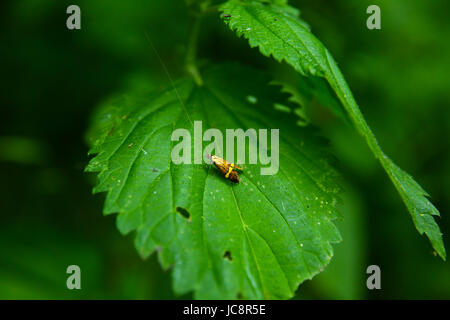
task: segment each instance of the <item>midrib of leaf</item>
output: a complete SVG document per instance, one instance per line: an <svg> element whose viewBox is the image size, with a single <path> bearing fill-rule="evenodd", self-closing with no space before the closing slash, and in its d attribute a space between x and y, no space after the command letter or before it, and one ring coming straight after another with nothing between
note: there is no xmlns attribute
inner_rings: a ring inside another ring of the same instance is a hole
<svg viewBox="0 0 450 320"><path fill-rule="evenodd" d="M327 50L327 59L330 72L325 76L334 90L342 104L344 105L350 117L355 125L354 126L359 133L364 137L369 147L376 157L380 162L393 183L406 203L408 195L402 184L398 180L391 170L392 162L383 152L376 138L364 118L340 70L336 68L336 64ZM444 260L445 258L445 252L440 251L439 253ZM413 213L412 216L414 218Z"/></svg>
<svg viewBox="0 0 450 320"><path fill-rule="evenodd" d="M279 212L288 228L291 233L296 240L298 244L300 248L300 243L297 238L296 238L291 226L286 219L284 215L281 211L267 196L256 183L253 182L253 180L247 177L248 181L250 181L255 188L257 188L264 197L271 205L275 210ZM300 254L301 254L302 260L307 270L309 277L312 277L312 274L305 259L301 250L299 250ZM286 175L282 169L281 171L286 178L287 179L288 179L288 175Z"/></svg>
<svg viewBox="0 0 450 320"><path fill-rule="evenodd" d="M208 266L211 268L212 265L210 255L209 250L206 244L206 239L205 235L206 233L204 220L205 220L204 214L205 210L204 204L202 207L201 219L202 223L202 243L205 251L207 255L208 262ZM208 176L209 178L209 173L210 167L208 167L207 175L205 177L204 188L202 194L202 201L205 197L206 187ZM204 273L203 273L202 277L206 274ZM214 276L216 276L215 272L214 274L213 272Z"/></svg>
<svg viewBox="0 0 450 320"><path fill-rule="evenodd" d="M255 255L255 253L247 232L245 223L244 223L241 211L235 195L233 189L231 189L231 193L233 197L236 209L240 219L242 228L245 235L247 241L251 249L253 258L257 267L258 272L258 276L260 280L261 285L263 289L263 293L266 298L268 298L267 295L266 288L265 290L263 278L261 275L261 273L259 265L258 260Z"/></svg>
<svg viewBox="0 0 450 320"><path fill-rule="evenodd" d="M373 154L379 161L401 196L411 215L413 221L420 234L426 234L437 253L445 260L446 255L440 230L432 216L439 216L439 212L427 199L428 194L406 173L393 163L382 151L375 137L363 116L339 68L329 52L305 27L299 19L279 12L279 8L253 1L244 2L240 0L230 0L221 6L220 11L231 15L230 20L225 20L232 30L236 30L250 41L251 46L258 46L264 55L272 55L279 61L284 60L300 73L306 76L309 74L325 78L333 89L358 133L364 138ZM271 39L271 35L296 53L297 57L290 56L284 48L275 47L275 42ZM274 21L275 17L281 26L277 29L272 29L268 20ZM263 37L254 30L260 28L266 31L267 36ZM289 41L297 41L298 48ZM244 13L248 16L243 18Z"/></svg>

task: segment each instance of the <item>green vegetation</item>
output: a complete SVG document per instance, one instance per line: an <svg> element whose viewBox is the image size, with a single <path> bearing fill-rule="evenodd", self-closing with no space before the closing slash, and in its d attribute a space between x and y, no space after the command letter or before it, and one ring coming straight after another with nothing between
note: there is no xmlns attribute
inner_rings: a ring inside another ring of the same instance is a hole
<svg viewBox="0 0 450 320"><path fill-rule="evenodd" d="M0 169L6 178L0 189L5 199L0 246L4 254L0 259L0 298L268 298L449 298L450 274L445 262L445 249L438 223L445 236L448 232L448 182L450 178L448 83L450 44L442 40L450 27L444 14L449 5L443 0L426 5L418 1L382 3L382 29L370 31L365 26L367 0L351 4L338 1L247 1L240 0L218 1L157 2L141 0L128 4L81 0L82 29L69 31L64 27L65 4L46 1L23 3L10 2L6 7L3 27L7 96L1 99L6 108L0 138ZM171 134L176 127L191 130L194 120L202 120L204 128L280 128L280 170L275 176L260 176L260 164L245 166L240 184L232 184L210 165L173 165L170 160ZM378 263L383 273L383 291L369 293L365 287L366 266ZM65 268L70 264L80 264L83 276L83 291L65 290ZM88 143L92 157L85 170L99 174L83 174ZM417 230L429 238L432 248L413 230L407 210ZM415 175L415 180L391 161L386 155ZM94 183L94 192L106 192L106 196L92 196L89 191ZM9 28L15 23L14 37ZM424 189L433 197L433 205Z"/></svg>

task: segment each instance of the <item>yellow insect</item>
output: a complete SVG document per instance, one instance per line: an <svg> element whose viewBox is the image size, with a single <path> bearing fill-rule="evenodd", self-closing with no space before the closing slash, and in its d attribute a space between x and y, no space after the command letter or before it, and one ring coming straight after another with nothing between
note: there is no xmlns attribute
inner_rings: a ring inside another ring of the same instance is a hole
<svg viewBox="0 0 450 320"><path fill-rule="evenodd" d="M239 176L236 170L242 171L243 169L233 163L231 163L227 161L226 160L214 155L208 155L209 157L217 168L225 175L225 177L233 182L238 183L239 181Z"/></svg>

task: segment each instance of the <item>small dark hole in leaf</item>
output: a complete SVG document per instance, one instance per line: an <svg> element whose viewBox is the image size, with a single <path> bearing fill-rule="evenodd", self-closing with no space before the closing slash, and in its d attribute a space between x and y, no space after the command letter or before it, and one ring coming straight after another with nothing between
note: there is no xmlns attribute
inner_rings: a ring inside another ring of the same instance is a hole
<svg viewBox="0 0 450 320"><path fill-rule="evenodd" d="M190 214L188 210L184 208L180 207L178 207L177 206L176 211L179 213L185 218L189 220L190 218Z"/></svg>
<svg viewBox="0 0 450 320"><path fill-rule="evenodd" d="M231 252L227 250L226 252L225 250L225 254L224 252L223 258L228 259L226 260L232 261L232 257Z"/></svg>

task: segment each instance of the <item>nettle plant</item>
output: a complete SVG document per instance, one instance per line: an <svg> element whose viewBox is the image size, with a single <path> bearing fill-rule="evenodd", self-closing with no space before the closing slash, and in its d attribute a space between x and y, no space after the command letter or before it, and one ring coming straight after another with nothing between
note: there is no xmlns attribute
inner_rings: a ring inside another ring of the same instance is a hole
<svg viewBox="0 0 450 320"><path fill-rule="evenodd" d="M199 69L195 62L199 24L204 14L217 14L229 28L239 36L246 38L251 47L258 47L263 55L285 62L301 75L309 90L304 98L315 95L320 99L332 92L336 103L327 104L335 114L348 123L364 138L373 154L379 161L403 200L419 233L425 233L438 255L444 259L446 255L440 230L433 217L440 215L419 184L385 155L364 118L343 76L331 54L311 32L309 26L299 18L298 10L288 5L287 0L257 1L231 0L219 3L192 0L187 3L197 11L187 52L186 67L187 75L174 81L165 89L132 90L125 95L102 106L94 120L91 137L93 157L85 170L99 173L94 192L107 192L103 214L117 213L117 227L122 234L136 232L135 246L142 257L147 257L156 250L162 267L172 269L174 291L179 294L193 291L197 299L284 299L292 297L300 284L323 270L333 256L332 244L342 240L333 222L339 215L336 208L339 202L340 185L338 173L331 163L326 143L313 128L298 125L291 96L283 87L271 84L271 77L264 72L238 63L217 65ZM260 175L261 163L246 165L239 183L228 181L214 166L203 164L174 164L171 160L171 133L178 128L193 130L192 121L202 121L204 129L250 128L279 129L279 171L274 175Z"/></svg>

